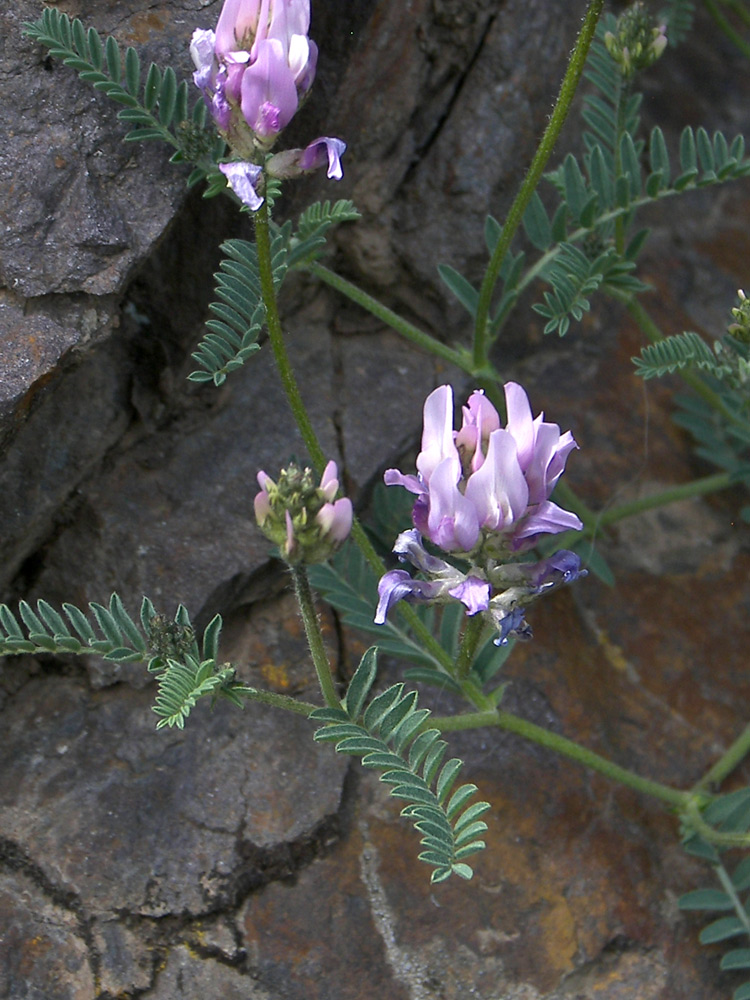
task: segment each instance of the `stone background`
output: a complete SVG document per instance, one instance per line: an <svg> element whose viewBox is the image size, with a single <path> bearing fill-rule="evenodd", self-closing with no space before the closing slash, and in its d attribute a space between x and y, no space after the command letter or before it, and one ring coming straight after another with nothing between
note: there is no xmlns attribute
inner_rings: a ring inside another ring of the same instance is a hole
<svg viewBox="0 0 750 1000"><path fill-rule="evenodd" d="M451 742L493 808L486 850L473 882L434 887L412 862L417 841L374 777L311 742L307 721L257 709L197 709L184 732L154 732L149 677L133 666L17 658L0 666L0 997L57 1000L112 998L259 1000L464 1000L720 1000L741 980L718 972L718 956L696 944L699 922L677 913L676 898L707 876L676 847L675 821L658 807L504 734L477 732ZM250 516L256 469L276 470L300 446L265 349L219 391L184 381L206 312L221 238L249 232L230 206L189 194L162 146L122 144L115 108L20 34L42 8L36 0L19 0L0 11L0 429L0 585L4 599L103 600L116 587L132 609L145 592L166 612L183 600L200 624L220 609L227 620L223 652L251 682L314 698L314 686L293 604ZM543 127L585 6L541 0L313 1L313 33L323 52L316 91L285 137L294 146L326 133L347 139L346 179L334 189L319 177L297 188L282 209L294 213L311 197L353 197L365 218L337 234L335 266L442 338L461 341L466 321L438 287L436 259L478 276L482 263L481 225L488 210L501 219ZM509 708L652 776L687 788L745 724L750 687L746 667L748 535L736 515L744 496L730 492L635 518L598 540L618 578L615 590L590 577L532 611L536 638L509 661ZM573 431L582 448L570 460L569 481L592 505L603 507L706 472L669 418L670 386L636 381L629 364L640 336L621 311L605 305L562 341L542 338L536 314L522 310L505 335L496 361L505 376L523 379L534 404ZM316 283L298 277L285 288L284 309L292 356L318 432L361 505L385 467L404 461L418 439L422 398L433 386L455 376ZM748 283L748 182L685 198L676 212L651 211L652 237L641 274L656 288L647 305L666 330L720 333L737 287ZM644 117L663 124L671 145L685 123L750 133L748 67L703 20L692 38L646 75ZM219 0L65 0L55 6L186 75L191 30L216 23ZM363 646L327 616L328 636L342 678L351 670Z"/></svg>

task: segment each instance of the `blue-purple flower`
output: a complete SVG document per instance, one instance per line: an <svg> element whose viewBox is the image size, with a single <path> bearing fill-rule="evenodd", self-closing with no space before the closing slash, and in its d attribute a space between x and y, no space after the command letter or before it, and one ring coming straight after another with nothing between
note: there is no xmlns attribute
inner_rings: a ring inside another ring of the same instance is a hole
<svg viewBox="0 0 750 1000"><path fill-rule="evenodd" d="M376 622L383 623L390 608L399 600L424 602L462 601L469 615L484 613L494 623L502 642L510 635L525 636L531 633L523 616L524 605L556 586L570 582L581 574L579 556L565 550L537 563L518 562L519 555L533 547L542 535L582 529L580 518L549 500L570 453L577 445L570 432L561 433L558 425L545 421L542 413L534 419L527 395L519 385L510 381L504 386L507 412L506 426L502 428L498 412L481 391L473 392L463 410L463 422L458 432L453 429L453 394L450 386L440 386L425 401L422 446L417 459L417 476L390 469L385 474L386 485L401 485L416 496L412 514L414 529L399 535L394 551L428 579L414 579L404 570L392 570L380 580ZM429 554L422 545L422 537L471 564L466 574L445 561Z"/></svg>

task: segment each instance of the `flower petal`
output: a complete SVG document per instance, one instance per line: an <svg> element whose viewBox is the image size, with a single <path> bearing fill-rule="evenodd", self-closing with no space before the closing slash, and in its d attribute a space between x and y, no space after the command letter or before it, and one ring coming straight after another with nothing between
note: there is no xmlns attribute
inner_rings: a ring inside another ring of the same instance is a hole
<svg viewBox="0 0 750 1000"><path fill-rule="evenodd" d="M226 177L233 191L240 199L245 204L253 211L257 211L263 202L263 198L258 195L255 186L262 173L262 168L257 165L245 162L233 162L226 164L219 164L219 169Z"/></svg>
<svg viewBox="0 0 750 1000"><path fill-rule="evenodd" d="M491 589L489 583L476 577L469 576L459 584L448 591L450 595L463 603L466 607L469 615L473 615L477 613L488 609Z"/></svg>
<svg viewBox="0 0 750 1000"><path fill-rule="evenodd" d="M429 601L436 597L441 588L441 584L431 581L414 580L406 571L396 569L388 572L380 579L378 586L379 600L374 620L375 624L384 624L390 608L399 601L404 599L410 602Z"/></svg>

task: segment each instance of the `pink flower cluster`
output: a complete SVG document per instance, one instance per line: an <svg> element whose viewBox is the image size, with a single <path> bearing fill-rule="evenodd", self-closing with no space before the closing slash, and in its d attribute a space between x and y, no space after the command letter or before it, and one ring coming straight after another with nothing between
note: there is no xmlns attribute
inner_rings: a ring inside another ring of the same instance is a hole
<svg viewBox="0 0 750 1000"><path fill-rule="evenodd" d="M401 485L417 496L412 513L414 529L400 533L393 551L410 563L425 577L418 580L402 569L388 571L378 584L379 600L375 621L383 624L391 607L400 600L425 603L462 602L470 615L484 613L498 631L497 643L504 643L509 636L528 637L531 632L524 618L525 605L556 586L572 581L582 574L578 555L565 549L537 563L519 562L518 555L533 547L541 536L584 527L578 517L548 499L565 467L568 455L577 445L570 432L561 433L559 425L544 421L543 414L533 417L527 395L519 385L510 381L504 387L507 412L506 427L501 427L498 412L481 391L473 392L464 408L461 430L453 429L453 394L450 386L441 386L429 395L424 405L424 426L416 476L391 469L385 472L386 485ZM458 554L471 565L467 572L428 552L421 543L424 536L446 552Z"/></svg>

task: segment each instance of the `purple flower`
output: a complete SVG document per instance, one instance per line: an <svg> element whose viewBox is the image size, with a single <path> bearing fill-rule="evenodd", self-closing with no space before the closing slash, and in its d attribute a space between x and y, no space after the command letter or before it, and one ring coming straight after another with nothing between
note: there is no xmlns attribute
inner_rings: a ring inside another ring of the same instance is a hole
<svg viewBox="0 0 750 1000"><path fill-rule="evenodd" d="M346 145L341 139L330 137L322 137L315 140L304 149L290 149L275 154L267 161L266 170L272 176L282 179L294 178L318 169L328 163L327 175L329 179L341 180L343 173L340 160L346 149Z"/></svg>
<svg viewBox="0 0 750 1000"><path fill-rule="evenodd" d="M424 405L424 426L416 476L393 469L385 471L386 485L401 485L416 495L412 513L414 529L400 533L393 549L402 560L408 560L425 579L414 578L404 570L392 570L381 578L375 623L383 623L391 607L400 600L425 603L443 603L459 599L469 615L483 614L497 631L500 645L510 637L527 638L532 634L524 617L526 605L547 592L582 575L579 557L566 549L536 563L518 562L519 553L532 547L540 536L583 527L576 515L557 506L548 498L564 469L568 453L577 446L569 431L562 435L558 425L544 421L542 414L533 419L526 392L514 382L505 385L508 420L504 429L494 407L481 392L473 392L463 410L463 422L459 431L453 430L453 394L450 386L441 386L429 395ZM466 573L427 551L422 544L422 535L446 552L460 553L470 564Z"/></svg>
<svg viewBox="0 0 750 1000"><path fill-rule="evenodd" d="M262 175L262 167L253 164L244 162L234 162L226 164L219 164L220 171L225 175L230 186L239 199L252 210L256 212L263 202L263 197L259 195L256 186Z"/></svg>
<svg viewBox="0 0 750 1000"><path fill-rule="evenodd" d="M405 475L397 470L387 470L384 477L387 485L401 485L416 495L412 521L419 530L446 551L472 552L476 547L489 547L494 553L523 551L534 546L539 536L583 527L578 516L561 508L548 499L565 466L568 453L577 446L570 432L561 435L558 425L545 422L542 414L533 420L526 392L512 381L504 386L509 420L503 429L496 410L481 392L473 392L463 412L463 425L457 433L453 429L453 394L450 386L442 386L432 392L425 402L422 448L416 461L418 476Z"/></svg>
<svg viewBox="0 0 750 1000"><path fill-rule="evenodd" d="M215 32L196 30L189 49L197 69L194 77L219 128L243 156L248 156L253 144L267 149L278 134L289 122L308 93L314 79L317 61L317 47L308 37L310 15L309 0L225 0ZM251 135L246 140L243 135L248 129Z"/></svg>

